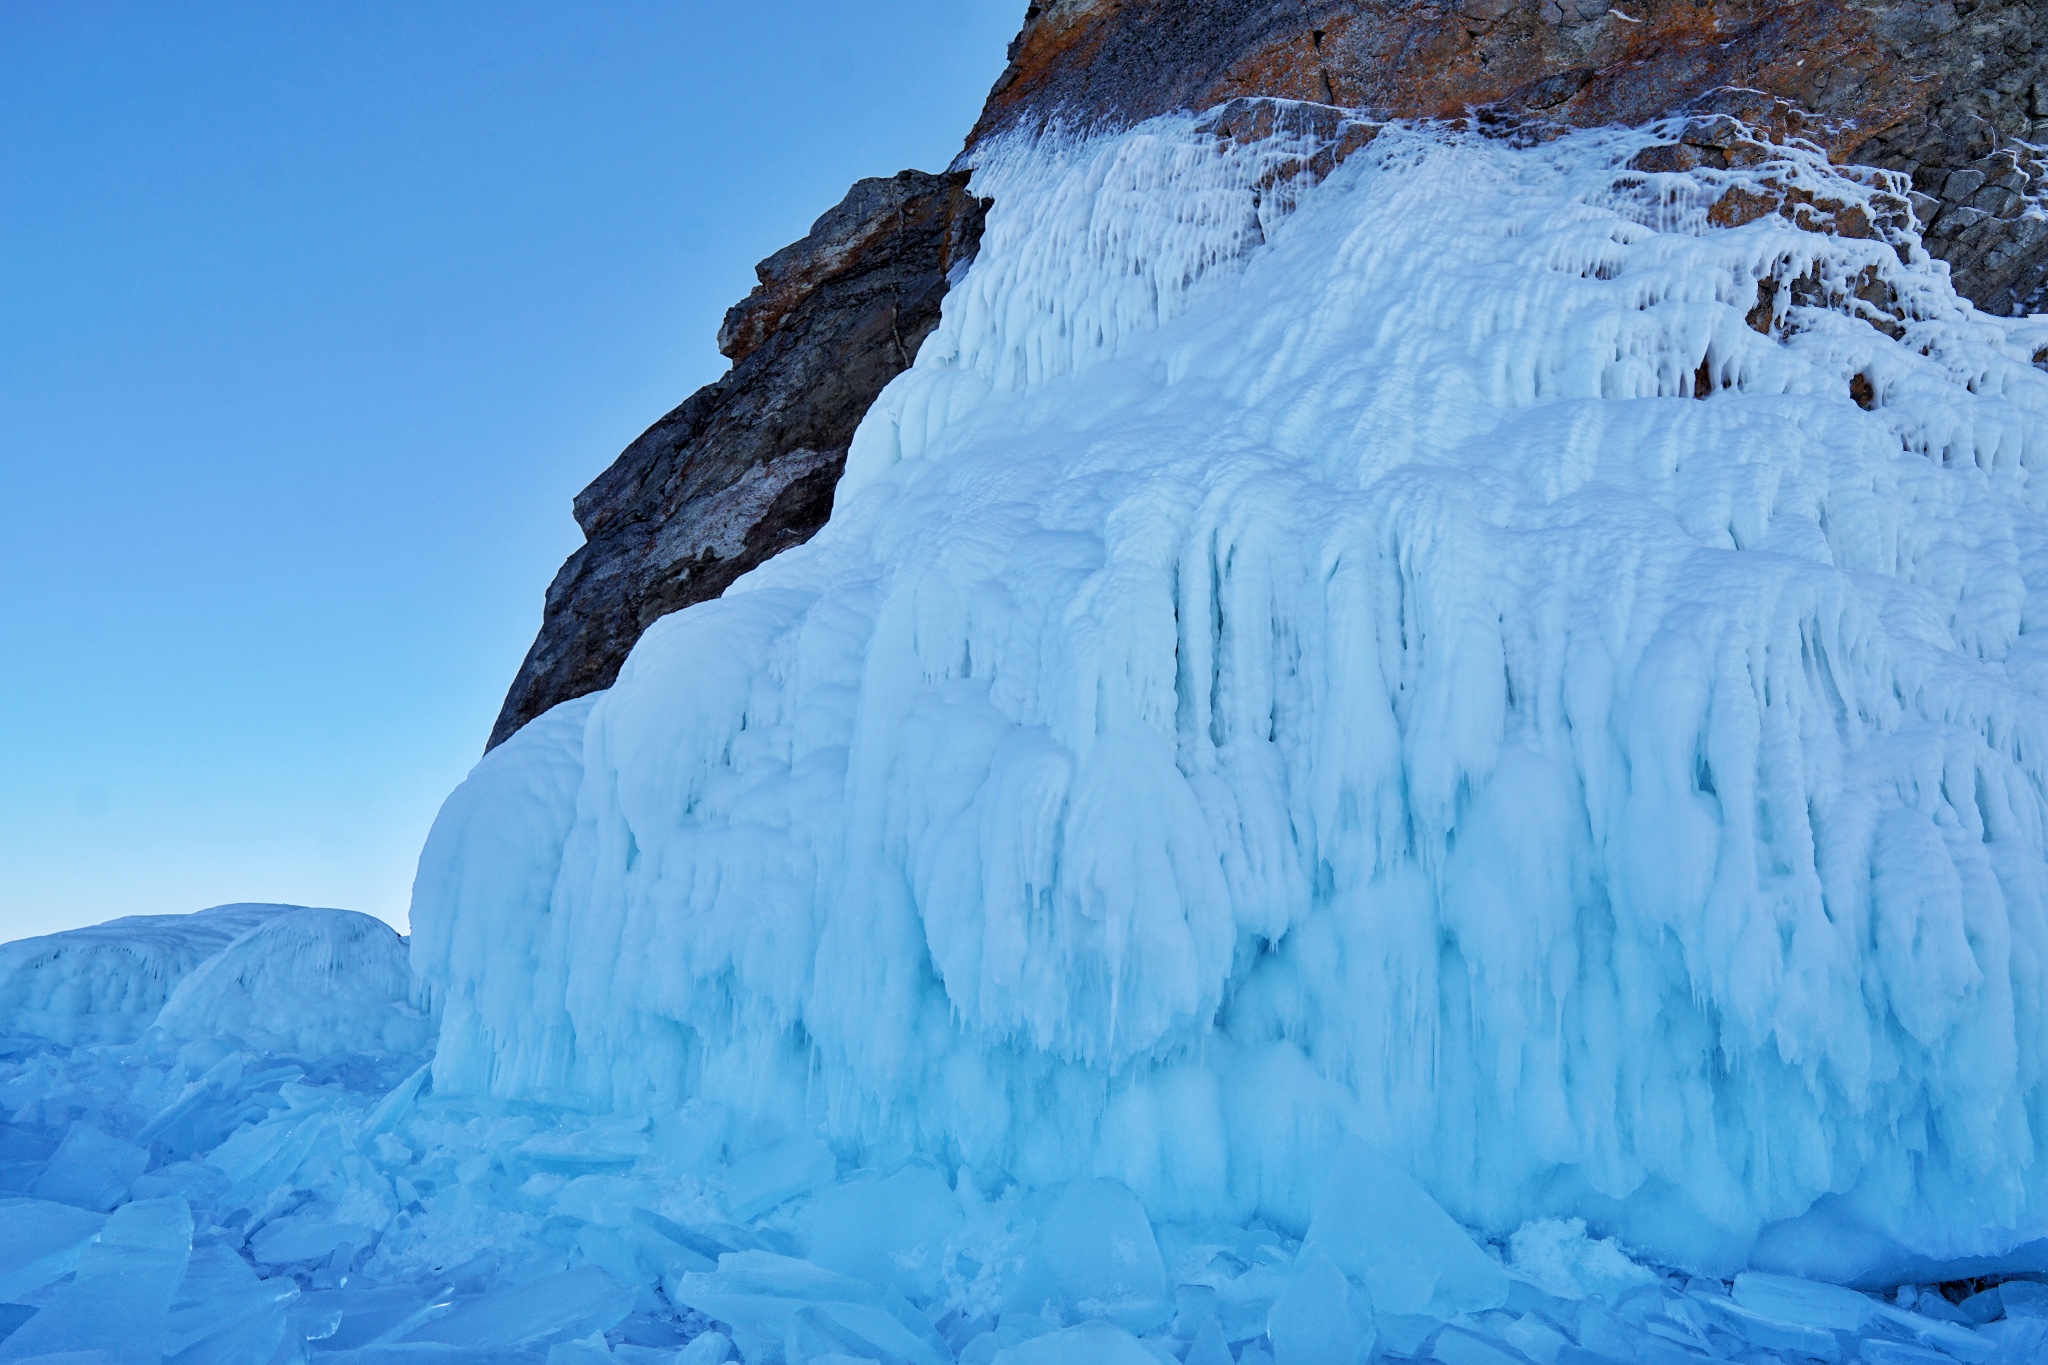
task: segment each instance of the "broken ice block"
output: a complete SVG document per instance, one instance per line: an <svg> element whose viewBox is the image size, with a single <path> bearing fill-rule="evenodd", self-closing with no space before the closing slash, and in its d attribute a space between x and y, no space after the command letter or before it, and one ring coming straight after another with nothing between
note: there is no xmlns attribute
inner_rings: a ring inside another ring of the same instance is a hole
<svg viewBox="0 0 2048 1365"><path fill-rule="evenodd" d="M1988 1338L1957 1323L1936 1320L1923 1314L1880 1303L1875 1305L1876 1315L1919 1342L1941 1351L1968 1365L1980 1365L1991 1358L1996 1348Z"/></svg>
<svg viewBox="0 0 2048 1365"><path fill-rule="evenodd" d="M1921 1345L1879 1338L1867 1338L1861 1344L1857 1358L1867 1365L1953 1365L1954 1357Z"/></svg>
<svg viewBox="0 0 2048 1365"><path fill-rule="evenodd" d="M614 1357L602 1333L594 1333L590 1338L553 1344L548 1350L545 1365L611 1365Z"/></svg>
<svg viewBox="0 0 2048 1365"><path fill-rule="evenodd" d="M1322 1251L1304 1250L1292 1281L1270 1309L1268 1331L1277 1365L1356 1365L1371 1358L1374 1343L1371 1301L1362 1293L1356 1294L1343 1272Z"/></svg>
<svg viewBox="0 0 2048 1365"><path fill-rule="evenodd" d="M1832 1331L1814 1325L1790 1322L1761 1314L1729 1300L1702 1296L1698 1301L1716 1317L1716 1326L1756 1346L1778 1351L1802 1352L1824 1359L1839 1351Z"/></svg>
<svg viewBox="0 0 2048 1365"><path fill-rule="evenodd" d="M1861 1332L1877 1317L1877 1304L1866 1296L1843 1287L1780 1274L1749 1272L1736 1276L1731 1294L1736 1304L1765 1317L1832 1330Z"/></svg>
<svg viewBox="0 0 2048 1365"><path fill-rule="evenodd" d="M1996 1350L1988 1365L2037 1365L2048 1358L2048 1318L2025 1318L2011 1318L1987 1328L1984 1335L1996 1341Z"/></svg>
<svg viewBox="0 0 2048 1365"><path fill-rule="evenodd" d="M1504 1270L1403 1169L1359 1139L1345 1141L1317 1201L1302 1253L1319 1250L1348 1275L1365 1283L1376 1311L1429 1316L1439 1319L1498 1307L1506 1301L1509 1284Z"/></svg>
<svg viewBox="0 0 2048 1365"><path fill-rule="evenodd" d="M1521 1354L1500 1343L1458 1326L1452 1325L1443 1328L1432 1343L1430 1359L1445 1365L1523 1365Z"/></svg>
<svg viewBox="0 0 2048 1365"><path fill-rule="evenodd" d="M167 1314L190 1257L193 1226L190 1210L181 1198L129 1202L109 1217L97 1240L82 1251L73 1280L56 1291L38 1314L0 1344L0 1362L66 1352L103 1352L106 1365L156 1365L163 1355Z"/></svg>
<svg viewBox="0 0 2048 1365"><path fill-rule="evenodd" d="M42 1173L32 1182L29 1192L43 1198L101 1212L108 1212L128 1197L131 1186L147 1166L148 1154L142 1148L110 1136L89 1123L74 1122Z"/></svg>
<svg viewBox="0 0 2048 1365"><path fill-rule="evenodd" d="M363 1225L333 1220L316 1213L288 1215L265 1225L250 1238L249 1247L253 1260L266 1265L285 1265L326 1259L344 1245L367 1246L375 1239L375 1231Z"/></svg>
<svg viewBox="0 0 2048 1365"><path fill-rule="evenodd" d="M107 1221L105 1216L61 1203L32 1199L0 1199L0 1226L7 1234L0 1238L0 1302L15 1301L70 1273L87 1243Z"/></svg>
<svg viewBox="0 0 2048 1365"><path fill-rule="evenodd" d="M732 1219L746 1224L798 1195L810 1193L834 1181L837 1163L829 1146L815 1138L792 1138L757 1151L732 1164L727 1174L726 1206Z"/></svg>
<svg viewBox="0 0 2048 1365"><path fill-rule="evenodd" d="M723 1333L712 1331L696 1337L677 1355L675 1365L723 1365L732 1358L732 1343Z"/></svg>
<svg viewBox="0 0 2048 1365"><path fill-rule="evenodd" d="M634 1296L595 1267L586 1265L524 1283L506 1286L463 1302L407 1334L405 1341L485 1348L502 1348L577 1339L613 1328L630 1313Z"/></svg>
<svg viewBox="0 0 2048 1365"><path fill-rule="evenodd" d="M1217 1320L1212 1317L1203 1322L1195 1334L1182 1365L1233 1365L1230 1350Z"/></svg>
<svg viewBox="0 0 2048 1365"><path fill-rule="evenodd" d="M1522 1317L1502 1330L1503 1338L1537 1365L1554 1365L1564 1347L1569 1344L1566 1338L1551 1325L1532 1315Z"/></svg>
<svg viewBox="0 0 2048 1365"><path fill-rule="evenodd" d="M165 1352L181 1365L237 1365L241 1362L270 1360L285 1339L288 1309L299 1296L298 1286L289 1278L262 1280L230 1246L210 1240L195 1245L183 1280L170 1305L165 1328Z"/></svg>
<svg viewBox="0 0 2048 1365"><path fill-rule="evenodd" d="M1154 1232L1141 1204L1128 1188L1114 1180L1090 1179L1068 1182L1052 1195L1040 1217L1037 1246L1068 1300L1080 1316L1110 1320L1132 1332L1144 1332L1167 1322L1175 1312Z"/></svg>
<svg viewBox="0 0 2048 1365"><path fill-rule="evenodd" d="M819 1192L808 1210L809 1260L830 1270L894 1286L912 1298L929 1298L938 1291L946 1241L962 1224L962 1210L944 1176L931 1167L911 1165L884 1179L869 1172Z"/></svg>
<svg viewBox="0 0 2048 1365"><path fill-rule="evenodd" d="M800 1311L813 1310L834 1327L913 1365L949 1365L951 1353L927 1321L897 1292L830 1271L805 1261L761 1251L733 1252L721 1258L717 1272L682 1276L673 1293L681 1303L733 1328L748 1359L779 1347Z"/></svg>
<svg viewBox="0 0 2048 1365"><path fill-rule="evenodd" d="M1110 1323L1097 1321L1030 1339L1001 1351L995 1356L993 1365L1084 1365L1159 1365L1157 1359L1133 1336Z"/></svg>
<svg viewBox="0 0 2048 1365"><path fill-rule="evenodd" d="M2004 1314L2009 1317L2048 1318L2048 1286L2028 1281L2006 1281L1997 1291Z"/></svg>
<svg viewBox="0 0 2048 1365"><path fill-rule="evenodd" d="M2002 1295L1997 1285L1962 1300L1958 1306L1964 1316L1974 1323L1981 1325L1997 1320L2005 1315Z"/></svg>

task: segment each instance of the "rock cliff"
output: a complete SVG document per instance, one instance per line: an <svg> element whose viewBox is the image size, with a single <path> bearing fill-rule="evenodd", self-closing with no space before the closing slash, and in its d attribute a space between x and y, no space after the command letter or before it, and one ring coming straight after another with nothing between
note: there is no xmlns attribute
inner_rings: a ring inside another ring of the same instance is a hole
<svg viewBox="0 0 2048 1365"><path fill-rule="evenodd" d="M654 619L720 594L734 579L780 550L809 538L825 520L853 432L882 387L908 366L936 322L951 273L973 256L985 207L966 192L967 173L906 173L862 181L801 240L759 264L759 287L726 315L718 343L734 367L656 422L574 500L574 513L588 540L564 564L547 592L542 629L521 666L489 740L493 748L528 721L560 702L610 686L634 642Z"/></svg>
<svg viewBox="0 0 2048 1365"><path fill-rule="evenodd" d="M983 142L1003 134L1123 126L1166 111L1208 109L1247 96L1273 96L1391 117L1470 118L1511 125L1639 123L1688 107L1798 109L1796 134L1821 143L1836 158L1905 172L1929 251L1950 264L1957 289L1986 310L2007 315L2048 308L2048 176L2035 141L2048 141L2048 0L1216 0L1047 0L1032 4L960 164ZM719 343L735 367L656 423L575 501L587 539L549 587L542 630L515 680L490 739L493 746L552 705L610 685L633 643L655 618L716 595L742 573L822 526L852 433L881 388L911 363L955 272L973 257L985 211L961 170L863 181L803 239L760 265L760 287L726 317ZM1735 86L1767 98L1715 97Z"/></svg>

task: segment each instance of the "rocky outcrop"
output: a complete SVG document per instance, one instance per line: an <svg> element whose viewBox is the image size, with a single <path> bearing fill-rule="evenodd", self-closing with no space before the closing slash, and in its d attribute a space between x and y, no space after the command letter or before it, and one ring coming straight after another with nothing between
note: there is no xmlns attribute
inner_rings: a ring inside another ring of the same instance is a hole
<svg viewBox="0 0 2048 1365"><path fill-rule="evenodd" d="M2038 0L1319 0L1046 0L1033 5L972 139L978 141L1009 131L1117 126L1176 109L1203 109L1243 96L1272 96L1357 108L1379 117L1463 117L1475 109L1573 124L1640 123L1669 114L1721 87L1746 87L1789 102L1814 116L1801 131L1839 158L1910 173L1931 252L1951 263L1958 288L1990 312L2025 312L2048 303L2048 227L2035 198L2042 171L2027 143L2048 138L2048 4Z"/></svg>
<svg viewBox="0 0 2048 1365"><path fill-rule="evenodd" d="M1682 110L1771 111L1786 132L1819 142L1836 157L1904 172L1929 251L1950 263L1957 288L1986 310L2009 314L2048 308L2048 182L2033 143L2048 140L2048 0L1040 0L1032 5L965 153L1002 134L1124 126L1167 111L1214 109L1219 136L1258 136L1275 97L1322 106L1327 159L1340 159L1370 134L1343 110L1385 117L1475 118L1485 125L1641 123ZM516 678L490 739L493 745L554 704L608 686L640 633L660 616L719 594L739 575L822 526L852 433L883 386L907 366L936 321L949 278L976 250L984 211L958 172L863 181L801 241L761 263L759 288L727 316L718 341L735 367L655 424L575 501L587 539L550 586L542 630Z"/></svg>
<svg viewBox="0 0 2048 1365"><path fill-rule="evenodd" d="M985 207L968 193L966 172L933 175L908 170L893 178L863 180L800 241L759 264L759 287L726 315L718 341L734 368L655 423L574 501L574 513L588 540L563 566L548 590L542 627L506 698L490 739L492 747L554 704L610 686L633 643L654 619L718 595L736 578L782 549L806 540L824 523L853 432L880 390L909 364L935 325L949 281L978 245Z"/></svg>

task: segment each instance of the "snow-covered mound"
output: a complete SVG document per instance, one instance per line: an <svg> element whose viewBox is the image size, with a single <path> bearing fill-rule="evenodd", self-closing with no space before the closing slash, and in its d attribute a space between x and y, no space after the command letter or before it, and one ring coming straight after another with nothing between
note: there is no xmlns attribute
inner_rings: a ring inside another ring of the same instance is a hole
<svg viewBox="0 0 2048 1365"><path fill-rule="evenodd" d="M647 632L611 692L559 708L489 756L437 821L415 886L415 963L444 999L437 1091L591 1104L632 1117L711 1103L734 1153L823 1134L845 1161L1001 1171L1031 1191L1102 1177L1134 1190L1153 1218L1304 1231L1346 1135L1370 1142L1464 1223L1501 1237L1534 1220L1577 1218L1675 1265L1880 1275L1921 1258L2000 1257L2048 1233L2048 525L2032 473L2048 459L2048 328L1975 314L1903 226L1896 184L1860 180L1795 146L1738 170L1630 171L1657 132L1591 131L1534 143L1394 126L1311 188L1300 138L1245 144L1186 119L1109 138L988 151L975 186L995 201L979 258L945 301L945 322L860 428L831 523L816 539Z"/></svg>
<svg viewBox="0 0 2048 1365"><path fill-rule="evenodd" d="M71 931L0 944L0 1035L27 1035L69 1045L134 1041L156 1016L176 986L190 971L246 932L295 907L269 904L230 904L186 915L128 917Z"/></svg>
<svg viewBox="0 0 2048 1365"><path fill-rule="evenodd" d="M430 1010L419 1008L421 991L411 971L406 942L381 920L352 911L302 908L272 918L238 938L180 980L154 1021L153 1030L168 1040L220 1039L257 1051L313 1056L376 1052L415 1053L432 1044L436 1026Z"/></svg>

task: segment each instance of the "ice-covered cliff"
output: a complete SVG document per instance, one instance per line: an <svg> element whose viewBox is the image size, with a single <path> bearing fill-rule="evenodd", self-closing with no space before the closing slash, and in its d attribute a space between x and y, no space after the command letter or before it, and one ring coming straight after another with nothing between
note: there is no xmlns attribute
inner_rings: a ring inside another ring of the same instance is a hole
<svg viewBox="0 0 2048 1365"><path fill-rule="evenodd" d="M265 1365L1357 1365L1385 1357L1470 1365L1834 1361L2022 1365L2048 1358L2048 503L2048 317L2018 317L2047 265L2030 2L1370 4L1355 0L1036 3L967 155L947 174L861 182L726 320L734 371L661 421L578 501L590 543L565 569L487 756L441 811L420 861L411 941L347 911L239 905L0 945L0 1362Z"/></svg>
<svg viewBox="0 0 2048 1365"><path fill-rule="evenodd" d="M1258 0L1033 0L981 116L950 173L862 181L802 239L760 263L761 287L729 314L719 340L735 367L660 419L576 498L575 516L587 539L549 586L540 630L510 688L489 739L493 746L552 706L610 685L637 637L660 617L720 594L735 578L823 525L852 433L883 385L907 367L937 320L939 303L980 237L982 202L964 191L965 171L995 139L1056 127L1114 133L1161 114L1212 110L1246 97L1329 103L1382 119L1535 118L1563 127L1640 126L1721 90L1744 89L1802 110L1805 133L1840 162L1902 173L1930 254L1950 265L1956 291L1990 313L2016 317L2048 306L2048 217L2039 208L2048 177L2048 49L2042 0Z"/></svg>
<svg viewBox="0 0 2048 1365"><path fill-rule="evenodd" d="M1113 1177L1160 1219L1257 1220L1299 1235L1345 1133L1390 1154L1465 1223L1502 1236L1540 1217L1580 1217L1669 1262L1709 1271L1760 1260L1847 1276L1922 1257L1996 1256L2046 1235L2048 897L2048 536L2035 471L2048 456L2048 327L1974 312L1919 243L1899 180L1833 167L1810 145L1754 141L1725 119L1559 135L1362 124L1313 106L1252 104L1091 138L1014 139L984 149L972 188L993 202L980 252L920 354L862 422L825 531L644 636L611 691L561 707L494 752L449 803L421 861L414 962L444 993L440 1091L565 1096L636 1115L714 1101L736 1150L819 1132L856 1163L913 1153L1042 1186Z"/></svg>

